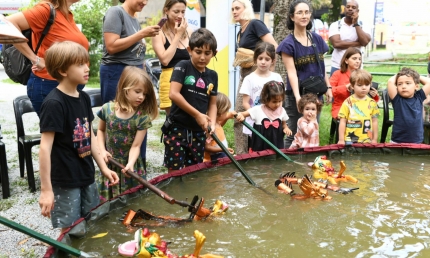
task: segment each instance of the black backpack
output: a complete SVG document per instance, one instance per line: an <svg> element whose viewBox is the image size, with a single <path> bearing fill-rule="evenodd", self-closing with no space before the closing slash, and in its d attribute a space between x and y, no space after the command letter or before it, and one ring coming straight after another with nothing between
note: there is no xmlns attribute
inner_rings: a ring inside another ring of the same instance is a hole
<svg viewBox="0 0 430 258"><path fill-rule="evenodd" d="M9 78L15 82L27 85L27 83L31 73L32 62L26 57L17 49L11 44L4 44L2 52L4 69ZM39 49L44 38L48 32L55 19L56 11L53 5L49 3L50 9L50 16L40 38L35 51L36 56ZM32 33L31 29L26 30L21 33L28 39L28 44L31 50L32 48L32 42L31 37Z"/></svg>

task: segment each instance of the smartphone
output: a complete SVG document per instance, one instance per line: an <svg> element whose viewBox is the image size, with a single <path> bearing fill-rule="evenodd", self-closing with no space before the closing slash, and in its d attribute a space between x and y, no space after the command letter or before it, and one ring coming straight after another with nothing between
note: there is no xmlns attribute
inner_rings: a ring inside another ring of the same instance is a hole
<svg viewBox="0 0 430 258"><path fill-rule="evenodd" d="M163 17L163 19L162 17L158 23L158 26L162 27L167 21L167 18Z"/></svg>
<svg viewBox="0 0 430 258"><path fill-rule="evenodd" d="M371 87L370 89L374 89L377 90L379 85L380 84L376 82L372 82ZM368 96L369 94L369 97L373 98L370 94L369 92Z"/></svg>

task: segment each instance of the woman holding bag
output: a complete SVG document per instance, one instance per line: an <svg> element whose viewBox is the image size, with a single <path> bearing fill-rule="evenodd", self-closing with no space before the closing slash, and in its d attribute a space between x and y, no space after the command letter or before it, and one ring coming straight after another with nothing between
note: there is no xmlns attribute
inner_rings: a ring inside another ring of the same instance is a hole
<svg viewBox="0 0 430 258"><path fill-rule="evenodd" d="M255 19L253 8L250 0L233 0L232 5L232 23L240 23L240 30L237 36L237 47L236 58L233 65L236 66L240 66L240 80L237 92L237 96L235 105L235 109L237 112L241 112L245 111L243 104L242 95L239 93L242 85L243 79L256 69L253 58L253 52L257 44L263 41L273 44L276 50L278 45L270 32L262 21ZM248 135L243 133L243 125L235 119L234 125L235 145L237 154L248 153Z"/></svg>
<svg viewBox="0 0 430 258"><path fill-rule="evenodd" d="M50 4L55 8L55 19L50 29L44 38L36 55L27 43L14 44L15 47L33 63L32 72L27 83L27 94L32 104L35 111L39 115L41 106L44 99L50 92L53 89L57 87L59 83L52 77L49 74L45 68L45 52L54 42L71 41L78 43L88 50L89 46L89 42L85 36L76 25L74 19L73 15L70 11L71 4L79 1L61 0L48 0L41 1L31 8L22 12L18 12L6 18L20 31L32 29L32 37L33 47L35 49L50 16ZM78 87L82 89L83 85Z"/></svg>
<svg viewBox="0 0 430 258"><path fill-rule="evenodd" d="M276 52L282 56L282 60L287 70L286 86L286 95L285 108L289 117L288 126L294 133L285 139L285 148L289 148L294 139L294 136L297 130L297 121L302 116L298 111L297 106L303 92L299 89L299 85L304 83L307 78L314 77L326 84L327 88L326 90L327 102L331 102L332 98L332 93L328 78L325 71L324 55L328 50L328 46L318 34L309 32L312 26L311 19L312 10L308 1L304 0L295 0L290 5L287 21L287 28L293 31L280 44ZM319 99L322 101L322 97Z"/></svg>

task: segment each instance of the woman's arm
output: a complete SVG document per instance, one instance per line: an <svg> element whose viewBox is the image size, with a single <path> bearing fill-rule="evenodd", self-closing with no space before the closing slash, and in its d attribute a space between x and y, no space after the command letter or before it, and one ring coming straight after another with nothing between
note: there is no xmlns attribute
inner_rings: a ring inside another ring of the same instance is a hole
<svg viewBox="0 0 430 258"><path fill-rule="evenodd" d="M327 98L327 103L331 103L333 99L332 87L329 80L328 76L326 73L325 78L326 84L328 88L326 94L325 94Z"/></svg>
<svg viewBox="0 0 430 258"><path fill-rule="evenodd" d="M175 27L175 35L168 48L169 49L165 49L163 39L165 39L165 34L161 33L160 33L156 36L152 38L152 43L154 51L156 54L162 65L167 66L167 65L172 59L175 54L178 47L180 47L180 41L182 36L186 31L190 36L192 32L191 28L186 27L188 26L187 22L185 18L182 18L182 21L180 26L179 27Z"/></svg>
<svg viewBox="0 0 430 258"><path fill-rule="evenodd" d="M294 61L293 57L285 53L282 53L282 60L287 71L288 79L290 84L297 103L300 100L299 83L296 68L295 69Z"/></svg>
<svg viewBox="0 0 430 258"><path fill-rule="evenodd" d="M28 22L22 12L19 12L5 18L12 23L19 31L23 31L31 28ZM38 62L37 61L37 56L29 46L27 43L17 43L13 45L25 56L34 63ZM44 59L43 61L43 68L44 66Z"/></svg>
<svg viewBox="0 0 430 258"><path fill-rule="evenodd" d="M262 41L270 43L274 45L275 47L275 51L278 47L278 44L277 43L273 37L271 33L268 33L263 36L259 38L262 40Z"/></svg>
<svg viewBox="0 0 430 258"><path fill-rule="evenodd" d="M151 37L155 36L159 34L160 27L157 25L152 26L148 26L133 34L129 36L121 39L119 34L108 32L104 32L104 40L107 52L112 55L122 51L130 47L137 42L147 37Z"/></svg>

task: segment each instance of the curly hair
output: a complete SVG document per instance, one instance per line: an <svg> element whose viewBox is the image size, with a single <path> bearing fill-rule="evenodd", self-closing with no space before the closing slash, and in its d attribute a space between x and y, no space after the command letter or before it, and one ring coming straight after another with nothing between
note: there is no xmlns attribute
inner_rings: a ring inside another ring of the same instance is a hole
<svg viewBox="0 0 430 258"><path fill-rule="evenodd" d="M307 4L309 8L309 10L312 14L312 7L310 3L306 0L296 0L292 2L289 7L289 11L288 13L287 20L286 25L287 23L287 28L292 31L293 29L294 31L294 21L290 18L294 16L296 6L301 3ZM306 30L310 30L312 27L312 22L310 21L306 27ZM310 19L312 17L311 15Z"/></svg>
<svg viewBox="0 0 430 258"><path fill-rule="evenodd" d="M404 76L411 77L416 85L420 83L420 76L417 71L414 70L408 67L404 67L397 73L395 82L397 86L398 77L399 78L400 76Z"/></svg>
<svg viewBox="0 0 430 258"><path fill-rule="evenodd" d="M260 103L264 104L268 104L272 98L279 96L282 96L282 100L286 99L285 98L285 86L283 82L280 82L272 80L264 84L260 97Z"/></svg>
<svg viewBox="0 0 430 258"><path fill-rule="evenodd" d="M307 104L313 103L315 104L317 109L317 113L320 113L322 109L323 104L319 101L317 95L310 93L306 93L308 94L303 95L299 101L298 106L298 111L301 113L303 113L304 109Z"/></svg>

